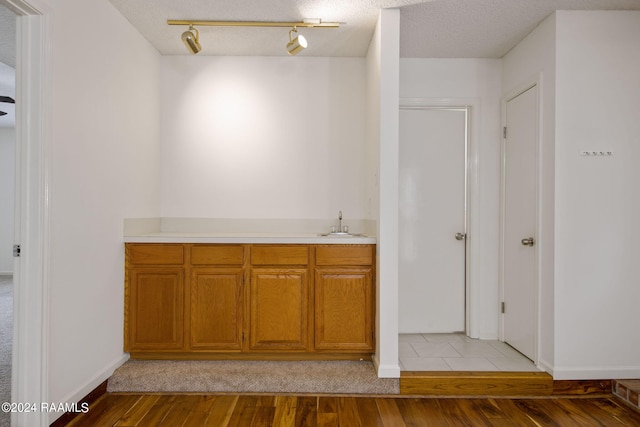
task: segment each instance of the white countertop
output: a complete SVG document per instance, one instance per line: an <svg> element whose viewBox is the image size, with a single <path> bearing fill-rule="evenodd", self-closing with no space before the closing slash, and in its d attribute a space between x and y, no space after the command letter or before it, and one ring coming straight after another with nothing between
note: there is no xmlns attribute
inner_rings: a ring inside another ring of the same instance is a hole
<svg viewBox="0 0 640 427"><path fill-rule="evenodd" d="M156 232L136 235L128 235L123 238L126 243L224 243L247 244L366 244L376 244L377 240L375 237L361 236L322 236L318 234L302 233L295 234L279 233L213 233Z"/></svg>

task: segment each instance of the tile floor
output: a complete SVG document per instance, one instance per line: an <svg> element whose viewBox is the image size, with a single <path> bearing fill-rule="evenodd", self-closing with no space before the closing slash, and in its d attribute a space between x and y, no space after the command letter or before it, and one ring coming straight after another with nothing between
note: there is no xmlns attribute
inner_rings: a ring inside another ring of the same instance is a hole
<svg viewBox="0 0 640 427"><path fill-rule="evenodd" d="M535 372L540 371L530 360L508 345L501 341L472 339L461 333L452 334L400 334L399 339L399 357L402 371L512 371Z"/></svg>

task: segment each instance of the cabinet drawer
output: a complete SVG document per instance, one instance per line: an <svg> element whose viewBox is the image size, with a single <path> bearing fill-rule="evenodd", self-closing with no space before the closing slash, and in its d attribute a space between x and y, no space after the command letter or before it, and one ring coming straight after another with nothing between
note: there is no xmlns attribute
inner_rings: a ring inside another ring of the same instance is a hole
<svg viewBox="0 0 640 427"><path fill-rule="evenodd" d="M251 265L307 265L309 261L309 251L307 246L300 246L290 245L282 246L258 245L251 248Z"/></svg>
<svg viewBox="0 0 640 427"><path fill-rule="evenodd" d="M184 246L179 244L174 245L170 244L127 244L126 249L129 262L134 265L179 265L184 263Z"/></svg>
<svg viewBox="0 0 640 427"><path fill-rule="evenodd" d="M332 245L328 246L316 246L316 265L349 265L353 266L368 265L372 265L374 262L374 247L370 245L357 245L351 246Z"/></svg>
<svg viewBox="0 0 640 427"><path fill-rule="evenodd" d="M191 265L242 265L244 260L244 248L240 245L195 245L191 247Z"/></svg>

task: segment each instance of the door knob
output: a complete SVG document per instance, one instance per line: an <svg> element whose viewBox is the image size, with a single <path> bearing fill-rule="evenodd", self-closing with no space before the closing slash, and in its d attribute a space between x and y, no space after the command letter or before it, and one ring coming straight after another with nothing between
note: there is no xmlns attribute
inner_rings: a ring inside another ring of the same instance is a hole
<svg viewBox="0 0 640 427"><path fill-rule="evenodd" d="M521 240L522 245L527 246L534 246L535 242L534 238L532 237L528 237L530 238L525 238Z"/></svg>
<svg viewBox="0 0 640 427"><path fill-rule="evenodd" d="M466 238L466 234L464 233L456 233L455 236L456 240L465 240Z"/></svg>

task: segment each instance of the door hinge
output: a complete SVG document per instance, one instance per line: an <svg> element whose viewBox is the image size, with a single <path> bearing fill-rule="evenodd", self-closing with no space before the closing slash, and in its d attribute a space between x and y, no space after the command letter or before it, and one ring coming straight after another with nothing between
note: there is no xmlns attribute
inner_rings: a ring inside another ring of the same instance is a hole
<svg viewBox="0 0 640 427"><path fill-rule="evenodd" d="M17 244L16 244L14 245L13 246L13 257L20 257L21 251L21 245Z"/></svg>
<svg viewBox="0 0 640 427"><path fill-rule="evenodd" d="M506 139L507 137L507 128L505 125L503 128L503 138Z"/></svg>
<svg viewBox="0 0 640 427"><path fill-rule="evenodd" d="M501 302L501 313L504 314L505 312L505 302Z"/></svg>

